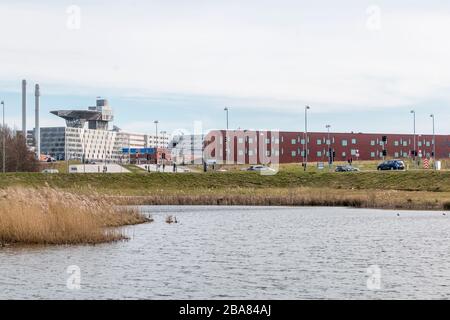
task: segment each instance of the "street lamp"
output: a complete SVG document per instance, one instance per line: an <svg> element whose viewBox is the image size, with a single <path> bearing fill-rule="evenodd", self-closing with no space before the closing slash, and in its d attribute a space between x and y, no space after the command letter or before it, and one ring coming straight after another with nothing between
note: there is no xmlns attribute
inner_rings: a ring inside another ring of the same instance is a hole
<svg viewBox="0 0 450 320"><path fill-rule="evenodd" d="M228 163L228 152L229 154L228 145L228 139L229 121L229 108L227 107L225 107L224 110L226 113L226 130L227 130L225 134L225 146L226 160L227 165Z"/></svg>
<svg viewBox="0 0 450 320"><path fill-rule="evenodd" d="M229 109L230 108L226 107L225 106L224 111L226 111L226 128L228 131L229 127Z"/></svg>
<svg viewBox="0 0 450 320"><path fill-rule="evenodd" d="M410 113L413 114L413 135L414 133L413 139L414 143L413 148L413 158L415 161L416 153L416 115L415 110L411 110Z"/></svg>
<svg viewBox="0 0 450 320"><path fill-rule="evenodd" d="M304 167L304 171L306 171L307 164L308 160L308 139L307 122L307 112L310 108L311 107L307 105L306 107L305 105L305 141L304 158L304 162L305 160Z"/></svg>
<svg viewBox="0 0 450 320"><path fill-rule="evenodd" d="M327 141L328 153L329 165L331 169L332 160L331 162L331 148L330 131L331 125L326 125L327 131Z"/></svg>
<svg viewBox="0 0 450 320"><path fill-rule="evenodd" d="M430 116L432 119L433 137L433 166L436 170L436 164L435 166L436 160L436 149L435 132L435 118L434 114L431 114Z"/></svg>
<svg viewBox="0 0 450 320"><path fill-rule="evenodd" d="M158 148L158 125L159 121L157 120L154 121L155 127L155 134L156 132L155 139L155 147Z"/></svg>
<svg viewBox="0 0 450 320"><path fill-rule="evenodd" d="M3 115L2 130L2 134L3 142L2 140L3 154L3 158L2 156L3 162L3 173L7 172L6 171L6 137L5 118L5 105L4 101L1 101L1 103L3 107Z"/></svg>

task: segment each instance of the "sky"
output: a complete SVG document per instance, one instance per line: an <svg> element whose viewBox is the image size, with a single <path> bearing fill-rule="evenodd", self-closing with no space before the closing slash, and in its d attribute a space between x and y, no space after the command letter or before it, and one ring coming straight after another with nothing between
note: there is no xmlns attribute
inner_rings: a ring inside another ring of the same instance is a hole
<svg viewBox="0 0 450 320"><path fill-rule="evenodd" d="M159 120L159 129L171 132L178 130L193 131L194 121L202 121L203 130L226 127L225 107L229 108L230 128L304 131L304 106L309 104L308 131L324 131L327 124L336 132L369 132L408 133L413 131L412 108L416 111L418 132L426 134L432 131L431 113L435 114L437 134L450 134L450 43L447 38L450 27L450 2L434 0L426 1L409 0L385 1L345 0L341 1L263 0L177 0L127 1L43 0L39 1L1 0L0 6L0 99L6 102L6 122L12 127L21 128L21 79L28 80L28 128L33 127L33 85L38 82L41 87L41 126L62 126L65 122L48 112L55 109L88 108L100 96L108 99L115 112L114 124L125 130L148 133L154 132L154 120Z"/></svg>

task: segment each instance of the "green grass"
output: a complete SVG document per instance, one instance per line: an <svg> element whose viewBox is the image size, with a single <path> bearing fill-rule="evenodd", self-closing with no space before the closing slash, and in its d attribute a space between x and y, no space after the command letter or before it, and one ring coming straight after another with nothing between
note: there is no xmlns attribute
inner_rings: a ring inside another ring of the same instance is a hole
<svg viewBox="0 0 450 320"><path fill-rule="evenodd" d="M240 188L244 189L287 188L296 188L300 187L360 190L368 189L385 190L444 192L450 192L450 172L446 171L441 172L425 171L341 173L327 172L304 172L300 170L283 170L272 176L263 176L257 173L236 171L226 172L197 173L172 174L137 172L125 174L51 174L29 173L13 173L0 176L0 188L5 188L11 186L20 186L41 187L46 185L63 189L87 189L92 188L100 192L111 194L139 194L146 195L158 190L173 191L184 190L185 192L203 190L214 190Z"/></svg>

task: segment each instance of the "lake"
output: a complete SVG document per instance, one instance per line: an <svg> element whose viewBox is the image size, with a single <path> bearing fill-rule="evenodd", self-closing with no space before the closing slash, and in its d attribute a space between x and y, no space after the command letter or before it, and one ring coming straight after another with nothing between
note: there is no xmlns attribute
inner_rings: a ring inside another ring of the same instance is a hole
<svg viewBox="0 0 450 320"><path fill-rule="evenodd" d="M154 216L155 222L124 229L131 239L127 241L93 246L21 247L0 248L0 299L269 299L397 299L410 298L441 299L450 297L450 259L449 255L450 215L442 212L426 212L314 207L223 207L191 206L149 206L141 208ZM164 221L169 214L177 216L178 224L168 224Z"/></svg>

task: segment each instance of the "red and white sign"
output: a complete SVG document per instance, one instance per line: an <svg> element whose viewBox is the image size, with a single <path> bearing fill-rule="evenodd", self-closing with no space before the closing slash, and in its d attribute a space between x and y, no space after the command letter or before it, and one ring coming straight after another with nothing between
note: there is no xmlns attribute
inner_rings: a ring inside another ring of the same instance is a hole
<svg viewBox="0 0 450 320"><path fill-rule="evenodd" d="M423 161L423 165L424 169L429 169L429 160L428 159L424 159Z"/></svg>

